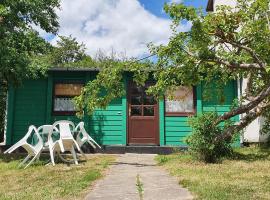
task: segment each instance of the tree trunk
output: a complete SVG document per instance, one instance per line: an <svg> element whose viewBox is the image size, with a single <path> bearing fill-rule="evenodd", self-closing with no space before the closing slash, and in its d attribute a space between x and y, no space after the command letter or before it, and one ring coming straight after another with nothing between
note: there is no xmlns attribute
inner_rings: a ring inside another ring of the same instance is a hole
<svg viewBox="0 0 270 200"><path fill-rule="evenodd" d="M227 129L223 130L222 134L218 137L217 137L215 141L218 143L219 142L222 140L226 140L232 138L234 134L240 131L247 126L258 117L261 116L264 110L269 108L270 106L268 105L261 107L253 110L249 112L243 117L239 123L229 127Z"/></svg>

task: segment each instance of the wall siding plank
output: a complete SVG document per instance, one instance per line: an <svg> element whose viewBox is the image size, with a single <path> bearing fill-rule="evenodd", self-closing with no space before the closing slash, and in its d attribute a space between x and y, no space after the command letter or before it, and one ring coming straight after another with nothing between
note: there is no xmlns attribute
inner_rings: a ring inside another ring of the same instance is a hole
<svg viewBox="0 0 270 200"><path fill-rule="evenodd" d="M20 88L16 88L14 92L16 96L14 100L14 113L13 122L12 139L11 144L15 143L23 137L26 133L30 125L34 125L38 127L39 126L45 124L46 120L46 110L47 88L47 80L45 77L44 79L30 80L25 80Z"/></svg>

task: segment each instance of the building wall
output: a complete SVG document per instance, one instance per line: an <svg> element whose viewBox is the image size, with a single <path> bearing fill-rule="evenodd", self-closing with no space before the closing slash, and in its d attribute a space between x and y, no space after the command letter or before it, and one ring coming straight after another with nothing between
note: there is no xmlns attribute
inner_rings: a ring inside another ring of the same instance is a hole
<svg viewBox="0 0 270 200"><path fill-rule="evenodd" d="M28 126L32 124L38 126L43 125L46 120L46 103L47 99L46 97L47 83L47 79L40 79L33 81L25 81L23 85L15 90L10 88L8 98L9 102L8 103L9 107L8 118L8 128L7 133L9 133L7 136L7 144L16 142L23 137L28 129Z"/></svg>
<svg viewBox="0 0 270 200"><path fill-rule="evenodd" d="M92 116L88 115L81 120L75 116L61 116L52 114L53 94L53 86L55 82L75 81L86 82L95 78L96 74L89 72L55 72L46 78L34 80L25 80L20 88L10 88L9 93L8 121L7 132L7 144L12 144L16 142L24 136L30 125L40 126L46 124L51 124L58 120L70 120L76 123L83 120L89 134L99 143L105 145L127 145L127 100L125 96L121 98L113 100L106 109L96 109ZM160 145L179 146L186 146L185 139L191 132L191 128L187 122L189 117L181 117L165 116L165 109L164 100L159 100L159 112L160 118L159 122L160 136ZM221 114L229 110L231 104L235 97L235 82L232 82L224 88L225 97L222 102L215 98L211 98L207 100L203 100L202 95L205 88L204 84L196 86L196 100L197 114L204 112L217 111ZM127 86L127 75L124 79L125 86ZM212 84L211 90L215 90L215 84Z"/></svg>
<svg viewBox="0 0 270 200"><path fill-rule="evenodd" d="M73 122L77 123L82 120L74 116L61 116L52 114L53 94L53 83L56 81L78 80L85 82L94 78L95 74L78 72L68 73L62 72L60 73L55 73L47 78L35 80L25 80L20 88L9 88L9 99L7 135L7 144L14 144L25 135L29 125L34 125L37 127L46 124L51 124L56 121L64 119L73 121ZM82 119L85 123L86 128L89 134L101 144L106 145L112 144L117 145L126 145L126 98L124 97L119 99L114 100L105 110L97 109L90 118L89 116Z"/></svg>
<svg viewBox="0 0 270 200"><path fill-rule="evenodd" d="M218 90L215 83L211 84L207 86L203 84L197 86L196 93L197 114L217 111L219 115L229 111L234 99L237 98L237 88L236 81L232 81L226 85L222 90L224 95L224 97L218 99L216 94ZM166 145L186 145L185 140L187 136L191 134L192 130L188 123L188 117L184 117L166 116L165 119L165 141ZM205 98L203 94L207 87L210 90L212 95L209 95ZM238 116L232 119L238 122Z"/></svg>
<svg viewBox="0 0 270 200"><path fill-rule="evenodd" d="M104 110L98 109L94 112L92 116L88 116L83 119L85 123L86 129L88 132L99 144L108 145L112 144L117 145L126 145L126 132L125 128L126 124L125 115L126 117L125 97L114 100L110 103L108 107ZM92 73L88 72L87 74L78 72L74 74L60 72L62 73L54 73L53 77L53 81L73 80L75 80L87 82L94 79L97 73ZM67 119L77 123L81 120L74 116L58 116L52 115L52 122L63 119Z"/></svg>
<svg viewBox="0 0 270 200"><path fill-rule="evenodd" d="M261 134L260 131L263 126L264 122L264 118L262 117L258 117L252 122L244 129L244 132L242 140L243 142L248 143L266 142L268 140L269 134ZM242 82L242 93L243 95L245 91L247 86L247 81L245 78ZM246 114L242 114L241 117L244 117L245 115Z"/></svg>

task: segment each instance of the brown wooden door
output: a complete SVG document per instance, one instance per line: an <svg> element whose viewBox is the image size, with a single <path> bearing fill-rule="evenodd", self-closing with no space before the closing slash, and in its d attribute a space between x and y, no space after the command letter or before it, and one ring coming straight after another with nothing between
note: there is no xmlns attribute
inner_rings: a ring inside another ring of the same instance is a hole
<svg viewBox="0 0 270 200"><path fill-rule="evenodd" d="M143 87L139 87L134 83L130 81L128 92L128 144L133 145L159 145L159 119L158 104L154 97L147 95L145 91L152 83L148 83Z"/></svg>

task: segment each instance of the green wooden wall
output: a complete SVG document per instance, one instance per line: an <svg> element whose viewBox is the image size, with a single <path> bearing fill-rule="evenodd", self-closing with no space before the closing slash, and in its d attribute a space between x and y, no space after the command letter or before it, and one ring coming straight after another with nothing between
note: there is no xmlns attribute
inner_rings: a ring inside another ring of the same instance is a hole
<svg viewBox="0 0 270 200"><path fill-rule="evenodd" d="M75 116L57 116L52 113L53 86L55 82L75 81L86 82L95 78L96 72L51 72L46 78L35 80L25 80L20 88L9 88L8 105L7 144L12 144L16 142L24 136L30 124L37 126L45 124L51 124L56 121L61 119L70 120L76 123L82 121ZM97 109L92 116L87 116L83 119L87 130L93 138L103 145L127 145L127 100L125 96L114 100L105 110ZM188 117L174 117L165 115L165 108L164 99L159 100L159 111L160 119L159 123L160 135L160 145L185 146L185 137L191 133L191 129L187 123ZM220 114L228 111L233 100L236 96L236 82L232 82L223 89L226 96L222 104L217 99L213 98L207 101L202 99L202 94L205 87L203 84L196 86L196 96L197 114L217 110ZM129 76L124 77L125 88L126 87ZM211 87L215 88L214 83Z"/></svg>
<svg viewBox="0 0 270 200"><path fill-rule="evenodd" d="M10 88L9 92L8 113L8 124L7 133L11 133L7 135L7 143L12 144L16 142L20 139L25 135L29 125L33 125L38 126L43 125L46 120L46 114L47 92L46 94L47 86L47 79L39 79L32 81L25 81L22 86L14 90L14 88Z"/></svg>
<svg viewBox="0 0 270 200"><path fill-rule="evenodd" d="M7 144L13 144L23 137L28 129L28 126L32 124L38 127L39 125L50 124L58 120L70 120L76 123L82 120L74 116L64 116L54 115L52 112L53 86L55 82L77 81L84 82L94 79L96 73L68 72L56 72L52 74L49 74L48 78L33 80L25 80L20 88L9 88L8 129L8 137ZM126 145L126 98L125 97L114 100L105 110L97 109L92 116L88 116L83 119L88 133L101 144L106 145L114 144L115 145Z"/></svg>
<svg viewBox="0 0 270 200"><path fill-rule="evenodd" d="M196 101L197 115L203 112L207 112L216 111L220 114L229 111L233 101L237 96L237 89L236 80L229 83L222 89L224 94L225 94L223 99L218 99L216 94L217 88L214 83L208 86L207 86L211 91L213 95L211 97L203 99L203 91L206 89L206 85L201 84L196 87ZM189 126L187 122L189 117L185 117L165 116L165 145L182 146L186 146L185 139L191 133L192 129ZM237 121L239 117L235 117L233 120Z"/></svg>
<svg viewBox="0 0 270 200"><path fill-rule="evenodd" d="M126 122L125 118L126 114L126 108L125 97L114 100L109 105L105 110L98 109L94 112L92 116L86 116L83 120L85 122L85 126L88 132L99 144L108 145L114 144L115 145L126 145L126 129L123 127L126 127ZM90 73L72 72L74 73L64 72L66 73L60 72L62 73L53 73L52 78L52 82L59 82L72 81L70 80L77 81L81 81L85 83L89 81L94 79L96 75L94 72ZM82 120L75 116L57 116L50 114L52 116L51 123L58 120L65 119L70 120L76 123Z"/></svg>

